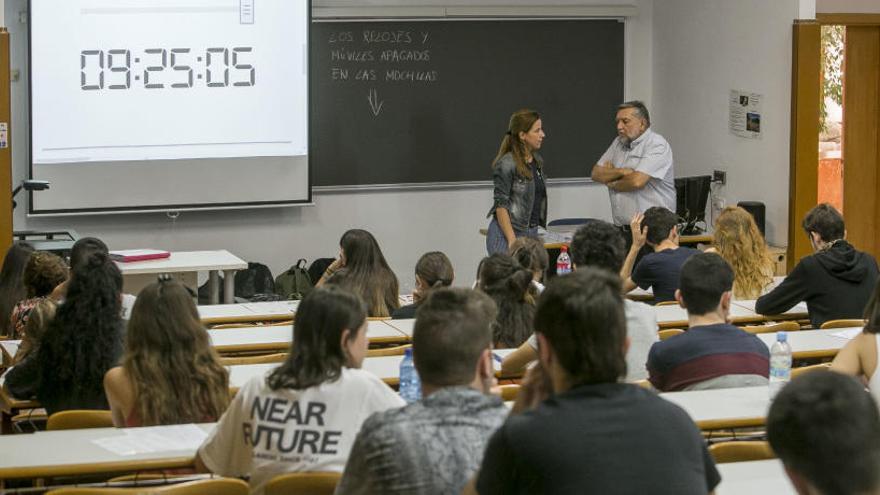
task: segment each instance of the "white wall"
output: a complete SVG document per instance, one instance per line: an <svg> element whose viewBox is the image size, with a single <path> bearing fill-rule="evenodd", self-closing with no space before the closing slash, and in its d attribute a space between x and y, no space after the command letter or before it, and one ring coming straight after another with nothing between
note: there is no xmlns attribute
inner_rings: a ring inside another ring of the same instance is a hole
<svg viewBox="0 0 880 495"><path fill-rule="evenodd" d="M73 228L82 236L99 236L115 249L151 247L175 250L227 249L245 259L265 263L277 274L301 257L309 259L336 255L339 237L346 229L356 227L368 229L375 234L404 289L413 287L412 272L416 260L425 251L439 249L447 252L456 267L460 284L471 284L478 260L485 254L484 239L477 231L488 224L485 215L491 204L491 189L487 188L397 192L369 192L338 194L319 193L314 195L315 206L286 209L184 213L174 222L162 214L86 216L58 218L26 218L25 199L15 213L15 230ZM13 41L12 67L24 76L13 84L13 181L21 180L27 176L27 108L25 26L18 23L18 13L26 8L26 0L2 0ZM627 50L633 54L627 67L626 97L648 98L651 87L651 0L560 1L553 5L638 5L640 14L627 27ZM610 219L607 194L603 187L592 185L554 186L549 189L550 218L591 216ZM454 5L450 3L405 0L349 1L315 0L315 7L373 6ZM497 5L515 3L528 6L535 3L522 0L508 1L482 0L478 2L459 1L459 5ZM112 184L96 184L95 187L112 187ZM552 164L548 164L548 174L552 177ZM599 157L584 157L593 161Z"/></svg>
<svg viewBox="0 0 880 495"><path fill-rule="evenodd" d="M743 200L761 200L767 205L767 238L774 245L786 245L787 239L792 35L793 20L798 18L800 3L796 0L664 0L654 8L654 73L653 80L654 118L656 129L668 139L674 151L677 176L711 173L713 169L727 170L728 185L721 191L728 204ZM762 123L763 139L753 140L736 137L728 131L728 95L733 88L764 94Z"/></svg>
<svg viewBox="0 0 880 495"><path fill-rule="evenodd" d="M817 13L880 13L880 1L876 0L816 0L816 9Z"/></svg>

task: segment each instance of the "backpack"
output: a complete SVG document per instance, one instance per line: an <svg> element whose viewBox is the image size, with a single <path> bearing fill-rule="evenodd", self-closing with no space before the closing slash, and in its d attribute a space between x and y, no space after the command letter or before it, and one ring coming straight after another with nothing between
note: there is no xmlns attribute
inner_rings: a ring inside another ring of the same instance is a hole
<svg viewBox="0 0 880 495"><path fill-rule="evenodd" d="M268 267L265 264L249 262L247 269L236 272L234 278L234 293L236 297L252 300L257 295L270 294L274 294L274 280ZM262 300L267 300L263 297Z"/></svg>
<svg viewBox="0 0 880 495"><path fill-rule="evenodd" d="M308 269L308 274L311 280L315 283L321 278L328 267L334 262L334 258L317 258L311 265Z"/></svg>
<svg viewBox="0 0 880 495"><path fill-rule="evenodd" d="M284 299L295 300L301 299L312 290L313 286L312 280L309 275L305 267L306 263L306 259L300 259L286 271L278 276L275 280L275 293Z"/></svg>

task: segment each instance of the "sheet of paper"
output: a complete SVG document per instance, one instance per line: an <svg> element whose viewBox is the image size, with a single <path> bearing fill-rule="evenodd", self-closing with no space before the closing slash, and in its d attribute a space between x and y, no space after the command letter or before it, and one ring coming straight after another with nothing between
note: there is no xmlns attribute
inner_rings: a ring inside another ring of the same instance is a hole
<svg viewBox="0 0 880 495"><path fill-rule="evenodd" d="M182 425L134 428L124 430L124 435L100 438L92 440L93 443L119 456L129 456L169 451L188 450L194 450L198 448L207 436L206 432L194 424Z"/></svg>
<svg viewBox="0 0 880 495"><path fill-rule="evenodd" d="M851 328L835 332L831 334L832 336L845 339L850 340L854 339L857 335L863 331L863 329L859 327L855 328Z"/></svg>

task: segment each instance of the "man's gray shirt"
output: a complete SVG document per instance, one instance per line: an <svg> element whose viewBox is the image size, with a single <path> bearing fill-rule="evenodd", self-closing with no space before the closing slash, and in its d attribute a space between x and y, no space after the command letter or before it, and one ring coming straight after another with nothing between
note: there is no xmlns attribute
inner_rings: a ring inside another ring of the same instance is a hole
<svg viewBox="0 0 880 495"><path fill-rule="evenodd" d="M480 466L488 439L504 421L509 412L499 397L487 395L467 387L449 387L438 391L420 401L401 408L374 414L364 422L352 449L336 494L458 494Z"/></svg>

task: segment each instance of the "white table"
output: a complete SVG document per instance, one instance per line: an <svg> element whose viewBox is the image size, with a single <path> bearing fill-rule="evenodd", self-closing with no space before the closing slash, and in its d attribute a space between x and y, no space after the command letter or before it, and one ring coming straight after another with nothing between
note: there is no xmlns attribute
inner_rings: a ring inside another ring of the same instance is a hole
<svg viewBox="0 0 880 495"><path fill-rule="evenodd" d="M796 495L796 491L787 478L782 464L778 459L768 460L717 464L722 480L714 492L718 495L741 495L762 494L785 495Z"/></svg>
<svg viewBox="0 0 880 495"><path fill-rule="evenodd" d="M804 303L800 303L790 310L781 315L772 315L772 317L759 314L754 311L755 300L742 300L740 301L732 301L730 308L730 318L733 324L741 325L746 324L754 324L772 320L791 320L802 319L808 316ZM687 310L677 305L652 306L660 329L671 328L688 328Z"/></svg>
<svg viewBox="0 0 880 495"><path fill-rule="evenodd" d="M709 430L760 426L764 424L767 412L770 404L768 387L764 386L748 387L661 393L660 397L676 404L683 408L700 428L704 430Z"/></svg>
<svg viewBox="0 0 880 495"><path fill-rule="evenodd" d="M397 385L399 381L399 369L403 356L382 356L378 357L368 357L363 360L362 369L375 375L390 385ZM227 367L230 373L229 378L230 388L237 389L244 385L248 380L255 376L261 376L278 365L277 363L233 365ZM495 352L505 355L514 349L496 350ZM500 363L495 359L494 366L496 372L500 371Z"/></svg>
<svg viewBox="0 0 880 495"><path fill-rule="evenodd" d="M247 263L225 250L211 251L172 252L169 258L123 263L118 261L117 265L124 276L124 292L136 295L142 288L156 280L155 275L163 273L178 274L185 284L192 287L197 287L197 273L206 270L209 274L209 284L212 304L219 304L219 271L224 272L224 302L229 303L234 302L234 273L239 270L247 268Z"/></svg>
<svg viewBox="0 0 880 495"><path fill-rule="evenodd" d="M793 358L798 359L825 358L834 356L852 339L841 336L842 333L848 333L854 330L861 331L861 326L852 328L845 328L821 330L810 330L787 332L787 339L792 351ZM758 334L758 337L770 348L776 342L776 333Z"/></svg>
<svg viewBox="0 0 880 495"><path fill-rule="evenodd" d="M232 328L208 330L212 345L221 353L239 352L270 351L287 351L293 339L293 325L278 325L276 326L267 326ZM404 343L409 340L407 336L382 321L370 320L367 326L367 338L372 343Z"/></svg>
<svg viewBox="0 0 880 495"><path fill-rule="evenodd" d="M197 446L130 455L120 455L97 445L93 440L142 433L150 431L171 435L180 430L172 426L145 428L101 428L37 432L33 434L7 435L0 436L0 479L61 476L177 468L192 466ZM214 422L196 426L206 434L214 428Z"/></svg>
<svg viewBox="0 0 880 495"><path fill-rule="evenodd" d="M393 327L406 335L410 338L412 338L415 321L415 319L392 319L390 320L386 320L387 324Z"/></svg>
<svg viewBox="0 0 880 495"><path fill-rule="evenodd" d="M242 323L268 321L289 320L293 318L300 302L296 300L286 300L285 301L255 302L230 304L202 305L198 306L198 310L201 321L205 324L236 323Z"/></svg>
<svg viewBox="0 0 880 495"><path fill-rule="evenodd" d="M767 315L770 316L782 316L788 319L799 319L808 317L808 310L805 302L801 302L780 315ZM742 308L752 313L756 313L755 309L756 299L750 300L732 300L730 305Z"/></svg>

